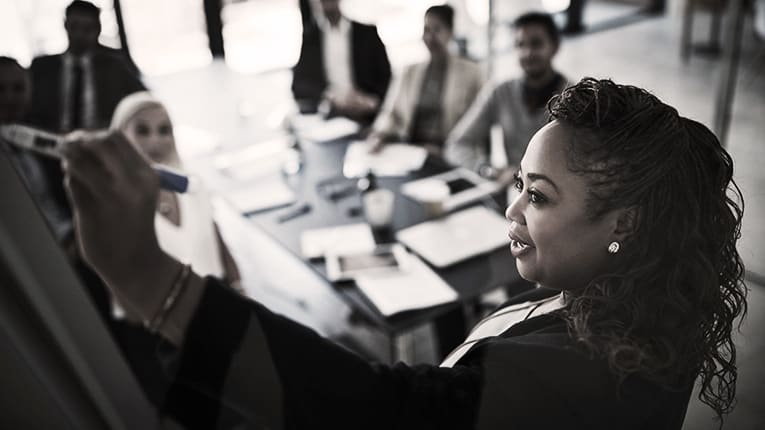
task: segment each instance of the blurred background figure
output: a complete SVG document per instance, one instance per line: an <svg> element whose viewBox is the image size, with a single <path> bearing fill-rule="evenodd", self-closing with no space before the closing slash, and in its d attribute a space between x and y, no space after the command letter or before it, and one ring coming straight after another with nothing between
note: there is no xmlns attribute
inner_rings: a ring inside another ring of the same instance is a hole
<svg viewBox="0 0 765 430"><path fill-rule="evenodd" d="M376 26L363 24L344 17L339 8L340 0L319 0L318 5L310 5L311 0L299 0L303 29L302 44L298 61L293 69L292 92L301 112L310 113L319 110L328 115L340 115L364 122L370 122L378 111L381 101L385 96L391 77L391 69L385 47L378 34ZM314 9L321 9L315 14Z"/></svg>
<svg viewBox="0 0 765 430"><path fill-rule="evenodd" d="M21 174L22 179L29 190L40 206L42 212L56 239L62 243L71 239L72 226L71 219L67 206L61 204L52 191L56 187L51 187L51 180L46 173L46 163L57 165L58 162L30 152L18 150L14 147L6 147L8 153ZM9 124L21 124L27 122L27 115L30 105L32 89L29 74L14 58L0 56L0 125Z"/></svg>
<svg viewBox="0 0 765 430"><path fill-rule="evenodd" d="M475 170L487 176L495 176L508 184L517 168L531 136L547 122L546 103L553 95L563 90L567 84L567 79L553 68L552 61L558 51L560 40L559 32L551 16L544 13L531 12L520 16L514 22L514 43L523 76L498 84L488 84L448 137L445 156L453 164ZM500 125L507 166L494 172L490 163L490 131L494 125Z"/></svg>
<svg viewBox="0 0 765 430"><path fill-rule="evenodd" d="M118 51L100 45L97 40L101 31L100 9L91 3L80 0L75 0L66 8L64 24L68 41L68 48L64 53L34 58L30 68L33 87L30 121L37 126L56 132L66 132L76 129L94 129L107 127L118 102L128 94L145 89L134 68Z"/></svg>
<svg viewBox="0 0 765 430"><path fill-rule="evenodd" d="M195 271L225 279L232 283L237 289L241 289L239 271L213 220L213 211L209 195L203 187L199 186L189 192L180 194L164 190L160 191L155 219L155 226L159 243L163 250L174 257L191 265ZM181 170L183 165L176 149L173 127L167 111L161 102L147 92L138 92L125 97L115 109L110 128L123 132L130 142L151 161Z"/></svg>
<svg viewBox="0 0 765 430"><path fill-rule="evenodd" d="M403 72L400 78L386 98L381 113L375 121L369 139L374 150L379 149L384 142L396 140L422 144L432 153L437 154L441 153L444 140L452 128L474 100L484 82L484 75L479 65L469 60L456 56L450 52L450 44L453 38L454 10L449 5L431 6L425 13L422 39L431 56L427 61L408 66Z"/></svg>
<svg viewBox="0 0 765 430"><path fill-rule="evenodd" d="M29 76L27 72L15 59L4 56L0 56L0 124L11 123L18 123L25 120L31 99L31 86Z"/></svg>

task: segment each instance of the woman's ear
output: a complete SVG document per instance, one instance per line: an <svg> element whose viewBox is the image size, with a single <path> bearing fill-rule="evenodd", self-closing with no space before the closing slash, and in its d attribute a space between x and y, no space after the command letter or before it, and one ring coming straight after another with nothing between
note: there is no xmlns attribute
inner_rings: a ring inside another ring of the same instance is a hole
<svg viewBox="0 0 765 430"><path fill-rule="evenodd" d="M635 206L619 209L617 215L613 233L617 241L624 241L637 230L639 218L639 209Z"/></svg>

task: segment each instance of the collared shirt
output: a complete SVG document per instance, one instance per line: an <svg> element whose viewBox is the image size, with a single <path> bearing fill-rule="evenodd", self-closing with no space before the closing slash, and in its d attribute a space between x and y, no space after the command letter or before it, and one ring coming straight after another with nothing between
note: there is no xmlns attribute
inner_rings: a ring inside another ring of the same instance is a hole
<svg viewBox="0 0 765 430"><path fill-rule="evenodd" d="M83 78L80 105L81 109L80 116L82 120L82 126L87 129L92 129L98 127L96 115L97 109L96 102L95 87L92 64L92 56L88 54L77 57L69 53L65 53L63 57L62 79L61 112L61 130L69 131L73 129L73 112L71 112L71 107L73 103L74 79L74 70L75 62L79 61L82 68Z"/></svg>
<svg viewBox="0 0 765 430"><path fill-rule="evenodd" d="M342 96L348 93L353 87L351 57L350 59L351 47L350 33L351 27L350 21L342 16L337 26L332 26L323 16L317 21L322 30L323 36L322 40L323 46L323 60L328 84L327 91L338 96Z"/></svg>
<svg viewBox="0 0 765 430"><path fill-rule="evenodd" d="M538 301L521 303L504 307L491 314L485 318L476 325L463 343L455 348L444 360L440 366L443 367L452 367L471 349L474 344L483 339L489 337L498 336L514 325L531 317L548 313L563 308L565 305L563 293Z"/></svg>

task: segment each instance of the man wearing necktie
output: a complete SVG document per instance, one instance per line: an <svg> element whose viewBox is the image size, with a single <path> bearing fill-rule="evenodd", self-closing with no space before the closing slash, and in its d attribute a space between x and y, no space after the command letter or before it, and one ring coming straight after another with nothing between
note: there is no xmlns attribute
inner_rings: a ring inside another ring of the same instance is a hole
<svg viewBox="0 0 765 430"><path fill-rule="evenodd" d="M126 95L145 89L138 76L137 72L123 56L121 52L99 45L98 40L101 29L99 8L91 3L80 0L75 0L66 8L65 27L69 44L67 50L60 54L36 57L30 67L33 91L32 105L29 120L32 124L51 131L66 132L76 129L94 129L106 127L118 102Z"/></svg>
<svg viewBox="0 0 765 430"><path fill-rule="evenodd" d="M22 122L56 133L65 133L77 129L99 129L108 127L113 112L119 101L127 95L145 89L139 78L137 69L125 59L121 52L98 44L101 29L99 8L88 1L75 0L66 8L64 25L68 40L68 49L61 54L41 56L34 59L29 70L31 79L32 97L28 116ZM58 161L43 157L37 157L44 174L51 197L63 211L69 212L69 204L63 189L63 175Z"/></svg>

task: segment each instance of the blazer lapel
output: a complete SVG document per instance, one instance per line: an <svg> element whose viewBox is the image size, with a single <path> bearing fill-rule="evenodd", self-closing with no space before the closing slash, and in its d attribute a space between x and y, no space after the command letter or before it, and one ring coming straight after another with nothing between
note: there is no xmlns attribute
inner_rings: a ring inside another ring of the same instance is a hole
<svg viewBox="0 0 765 430"><path fill-rule="evenodd" d="M410 140L411 136L411 128L420 95L425 74L428 64L427 60L426 62L418 63L412 66L411 77L406 83L408 87L400 89L404 92L402 99L401 111L404 113L403 118L405 122L403 130L406 130L405 140Z"/></svg>

